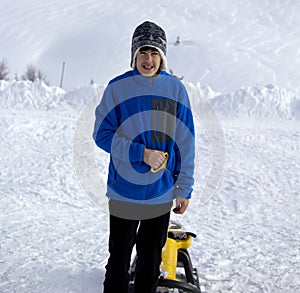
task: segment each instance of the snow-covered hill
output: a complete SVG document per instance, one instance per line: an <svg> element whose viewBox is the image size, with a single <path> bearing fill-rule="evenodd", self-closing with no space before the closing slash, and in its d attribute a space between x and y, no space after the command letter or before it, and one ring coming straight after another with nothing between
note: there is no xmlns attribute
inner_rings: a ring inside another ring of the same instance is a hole
<svg viewBox="0 0 300 293"><path fill-rule="evenodd" d="M52 85L58 85L61 79L62 63L66 63L63 87L68 90L88 84L91 79L100 84L106 84L110 78L127 70L129 65L131 36L135 27L145 20L152 20L158 23L166 30L169 42L168 49L169 68L187 81L211 86L213 90L227 94L242 87L263 86L267 84L274 84L281 88L299 91L300 70L298 70L300 63L299 55L300 39L299 26L300 2L293 0L274 1L270 0L200 0L181 1L165 0L159 3L155 0L142 1L92 0L81 2L70 0L61 1L53 0L26 0L18 1L2 0L0 4L0 60L6 57L10 70L10 77L20 76L24 73L27 64L32 63L44 72ZM179 36L180 40L179 46L174 45Z"/></svg>
<svg viewBox="0 0 300 293"><path fill-rule="evenodd" d="M232 93L223 95L219 95L210 100L209 102L212 107L220 116L225 117L242 118L251 117L261 119L267 118L295 119L299 118L300 110L299 104L300 100L297 100L293 92L270 85L262 87L256 87L242 88Z"/></svg>
<svg viewBox="0 0 300 293"><path fill-rule="evenodd" d="M202 287L208 292L276 292L295 293L300 289L299 232L300 150L300 130L295 112L299 103L289 91L270 86L259 88L243 88L228 95L215 94L208 86L186 84L190 95L195 116L197 150L195 191L188 212L182 216L172 215L172 219L182 222L186 228L198 234L190 251L195 266L199 272ZM101 292L107 253L108 228L105 192L105 184L107 173L107 155L94 147L91 138L95 99L99 100L104 87L93 85L67 92L55 87L49 87L40 82L1 82L0 99L1 111L0 130L0 199L1 250L0 255L0 292L33 292ZM91 189L95 182L97 188Z"/></svg>
<svg viewBox="0 0 300 293"><path fill-rule="evenodd" d="M196 85L189 83L185 83L188 90L194 111L200 115L204 104L207 103L219 118L244 118L249 117L261 119L269 118L267 119L279 118L287 120L294 120L300 118L300 99L297 99L293 92L285 89L270 85L262 87L257 87L242 88L229 94L222 94L216 93L207 86L201 87L200 82ZM95 84L89 86L79 87L71 91L67 92L58 87L48 86L42 81L31 82L27 81L0 81L0 104L3 109L24 109L31 110L38 109L43 110L56 109L68 107L77 110L82 110L89 101L96 97L100 98L105 85L100 86Z"/></svg>

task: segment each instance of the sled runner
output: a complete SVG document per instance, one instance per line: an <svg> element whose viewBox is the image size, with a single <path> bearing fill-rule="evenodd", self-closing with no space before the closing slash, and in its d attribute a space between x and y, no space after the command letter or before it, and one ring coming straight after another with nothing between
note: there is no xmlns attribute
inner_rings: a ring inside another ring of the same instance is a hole
<svg viewBox="0 0 300 293"><path fill-rule="evenodd" d="M167 240L162 252L161 274L156 291L158 293L167 293L171 292L184 293L201 293L197 269L193 267L191 259L188 250L190 248L193 238L197 237L193 233L184 231L179 223L171 222L169 227ZM137 260L137 256L135 256L130 267L130 277L131 279L129 287L129 292L133 291L134 286L135 268Z"/></svg>

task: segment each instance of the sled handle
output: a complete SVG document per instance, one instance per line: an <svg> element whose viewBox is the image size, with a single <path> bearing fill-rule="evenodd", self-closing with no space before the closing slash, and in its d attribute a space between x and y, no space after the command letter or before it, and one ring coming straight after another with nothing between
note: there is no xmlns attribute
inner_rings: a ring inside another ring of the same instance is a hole
<svg viewBox="0 0 300 293"><path fill-rule="evenodd" d="M152 168L154 167L151 167L151 171L152 173L156 173L165 168L166 167L169 156L168 152L164 152L165 158L164 162L161 164L159 168L155 169Z"/></svg>

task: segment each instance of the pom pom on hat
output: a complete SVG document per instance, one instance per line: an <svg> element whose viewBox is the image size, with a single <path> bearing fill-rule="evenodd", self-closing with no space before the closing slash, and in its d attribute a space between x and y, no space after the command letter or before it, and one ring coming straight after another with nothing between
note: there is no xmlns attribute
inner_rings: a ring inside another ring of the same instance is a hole
<svg viewBox="0 0 300 293"><path fill-rule="evenodd" d="M160 54L162 60L160 70L166 70L167 66L166 54L167 48L167 41L165 31L159 26L152 22L146 21L138 26L133 33L131 51L131 67L135 69L135 64L136 56L140 48L145 46L152 47L158 50Z"/></svg>

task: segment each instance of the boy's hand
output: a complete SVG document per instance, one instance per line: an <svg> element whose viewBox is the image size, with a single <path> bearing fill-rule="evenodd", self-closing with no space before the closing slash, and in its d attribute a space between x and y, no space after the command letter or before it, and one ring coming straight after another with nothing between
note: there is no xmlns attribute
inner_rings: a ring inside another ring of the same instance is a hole
<svg viewBox="0 0 300 293"><path fill-rule="evenodd" d="M154 170L160 167L166 158L164 152L158 150L154 150L145 148L144 150L143 161L148 165L154 169Z"/></svg>
<svg viewBox="0 0 300 293"><path fill-rule="evenodd" d="M184 198L177 196L176 199L176 206L173 210L174 213L179 214L183 214L186 210L189 204L189 199Z"/></svg>

